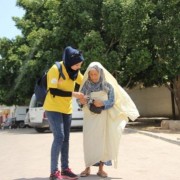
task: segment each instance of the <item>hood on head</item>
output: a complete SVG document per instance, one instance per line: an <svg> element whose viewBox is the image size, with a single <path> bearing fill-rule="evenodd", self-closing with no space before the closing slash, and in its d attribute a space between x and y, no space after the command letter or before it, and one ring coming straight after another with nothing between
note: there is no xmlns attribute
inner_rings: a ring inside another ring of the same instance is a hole
<svg viewBox="0 0 180 180"><path fill-rule="evenodd" d="M83 61L84 61L84 58L81 51L78 50L71 47L72 46L67 46L64 51L63 54L63 58L62 58L64 63L67 68L71 68L70 67Z"/></svg>

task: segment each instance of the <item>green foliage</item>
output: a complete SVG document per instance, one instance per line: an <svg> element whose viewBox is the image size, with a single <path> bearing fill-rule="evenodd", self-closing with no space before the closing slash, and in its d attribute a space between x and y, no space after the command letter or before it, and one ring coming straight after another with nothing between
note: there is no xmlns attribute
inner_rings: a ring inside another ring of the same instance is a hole
<svg viewBox="0 0 180 180"><path fill-rule="evenodd" d="M121 85L128 87L132 87L141 82L144 86L159 85L173 81L180 72L180 51L179 47L180 37L179 24L180 12L179 8L180 4L178 0L171 1L165 0L88 0L29 0L17 0L17 6L24 9L25 13L22 18L13 17L17 28L22 31L22 36L17 36L13 41L6 38L0 39L0 103L9 104L25 104L32 95L36 79L56 61L61 59L64 47L68 45L78 48L82 50L85 58L85 62L82 69L83 73L91 61L99 61L111 72Z"/></svg>
<svg viewBox="0 0 180 180"><path fill-rule="evenodd" d="M102 35L104 38L104 40L108 45L109 46L107 50L110 51L114 49L117 44L121 41L120 37L121 37L123 23L122 20L123 8L121 2L116 0L117 1L105 1L103 2L102 11Z"/></svg>
<svg viewBox="0 0 180 180"><path fill-rule="evenodd" d="M91 62L96 61L101 62L103 64L106 58L105 49L105 45L99 33L100 32L92 31L90 33L86 34L85 38L84 36L84 41L79 45L80 49L83 49L84 53L83 53L86 58L86 62L85 60L84 64L85 69Z"/></svg>

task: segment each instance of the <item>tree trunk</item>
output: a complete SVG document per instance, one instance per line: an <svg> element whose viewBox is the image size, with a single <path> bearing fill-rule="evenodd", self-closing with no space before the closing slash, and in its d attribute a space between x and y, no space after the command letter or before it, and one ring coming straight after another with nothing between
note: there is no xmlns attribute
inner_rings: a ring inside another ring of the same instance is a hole
<svg viewBox="0 0 180 180"><path fill-rule="evenodd" d="M178 112L178 118L180 121L180 75L178 75L174 81L173 83L174 89L173 87L175 101L177 106Z"/></svg>
<svg viewBox="0 0 180 180"><path fill-rule="evenodd" d="M170 93L173 93L174 100L177 106L178 112L177 120L178 118L180 121L180 75L177 75L177 76L174 81L171 82L171 85L167 84L166 83L166 87L172 92Z"/></svg>

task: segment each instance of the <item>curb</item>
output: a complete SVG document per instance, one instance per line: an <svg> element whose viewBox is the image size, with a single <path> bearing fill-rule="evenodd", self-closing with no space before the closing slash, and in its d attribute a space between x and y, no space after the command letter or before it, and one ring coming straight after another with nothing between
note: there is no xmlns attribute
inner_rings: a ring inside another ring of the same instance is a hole
<svg viewBox="0 0 180 180"><path fill-rule="evenodd" d="M157 139L160 139L167 142L178 145L180 146L180 141L176 140L174 140L167 138L164 137L150 132L137 130L129 128L125 128L132 132L136 132L140 134L146 135Z"/></svg>

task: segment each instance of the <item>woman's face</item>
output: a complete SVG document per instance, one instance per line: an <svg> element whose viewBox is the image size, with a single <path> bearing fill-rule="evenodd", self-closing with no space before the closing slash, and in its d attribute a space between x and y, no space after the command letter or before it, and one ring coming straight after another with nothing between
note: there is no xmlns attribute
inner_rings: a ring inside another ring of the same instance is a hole
<svg viewBox="0 0 180 180"><path fill-rule="evenodd" d="M89 76L90 80L94 83L97 83L98 82L100 77L100 73L95 69L92 68L89 72Z"/></svg>
<svg viewBox="0 0 180 180"><path fill-rule="evenodd" d="M76 64L72 66L71 65L71 69L75 70L75 71L80 69L82 65L83 62L81 62Z"/></svg>

